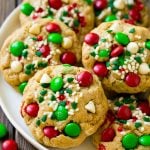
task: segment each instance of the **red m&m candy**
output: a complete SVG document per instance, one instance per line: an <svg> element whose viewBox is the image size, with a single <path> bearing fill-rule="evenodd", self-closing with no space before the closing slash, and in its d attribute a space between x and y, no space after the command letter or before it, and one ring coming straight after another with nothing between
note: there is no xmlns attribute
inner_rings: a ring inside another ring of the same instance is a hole
<svg viewBox="0 0 150 150"><path fill-rule="evenodd" d="M111 57L116 57L120 55L124 52L124 47L120 45L116 47L117 48L112 49L111 53Z"/></svg>
<svg viewBox="0 0 150 150"><path fill-rule="evenodd" d="M135 10L137 9L133 9L129 11L129 14L133 20L138 21L142 20L141 19L141 16L139 12L140 11Z"/></svg>
<svg viewBox="0 0 150 150"><path fill-rule="evenodd" d="M149 101L144 101L140 103L139 104L138 106L143 113L146 113L146 115L150 115L150 106L148 102Z"/></svg>
<svg viewBox="0 0 150 150"><path fill-rule="evenodd" d="M57 32L61 32L61 29L59 25L55 23L48 23L46 26L46 30L50 33Z"/></svg>
<svg viewBox="0 0 150 150"><path fill-rule="evenodd" d="M70 52L66 52L62 54L61 57L61 61L64 65L65 64L75 65L77 60L76 61L76 57L74 53Z"/></svg>
<svg viewBox="0 0 150 150"><path fill-rule="evenodd" d="M103 131L101 135L101 140L104 142L108 142L113 141L114 138L116 134L114 129L110 127L111 128L107 128L104 130Z"/></svg>
<svg viewBox="0 0 150 150"><path fill-rule="evenodd" d="M129 107L125 105L124 105L120 107L117 113L117 116L119 119L126 120L130 119L132 117L132 113Z"/></svg>
<svg viewBox="0 0 150 150"><path fill-rule="evenodd" d="M108 73L108 70L105 64L103 63L96 63L93 68L94 73L99 76L102 77L106 77Z"/></svg>
<svg viewBox="0 0 150 150"><path fill-rule="evenodd" d="M87 44L92 46L93 45L97 44L99 40L99 35L98 35L95 33L90 33L86 35L84 39L84 42Z"/></svg>
<svg viewBox="0 0 150 150"><path fill-rule="evenodd" d="M47 57L50 53L50 47L48 45L44 45L40 48L40 52L41 52L43 57Z"/></svg>
<svg viewBox="0 0 150 150"><path fill-rule="evenodd" d="M2 150L17 150L18 148L17 143L13 140L5 140L2 144Z"/></svg>
<svg viewBox="0 0 150 150"><path fill-rule="evenodd" d="M53 126L48 126L43 129L44 135L51 139L52 138L56 137L60 134L58 130L55 130Z"/></svg>
<svg viewBox="0 0 150 150"><path fill-rule="evenodd" d="M56 9L57 11L60 7L61 9L62 4L62 0L48 0L50 7Z"/></svg>
<svg viewBox="0 0 150 150"><path fill-rule="evenodd" d="M125 82L128 86L132 87L136 87L140 84L140 80L141 80L139 76L137 74L133 73L128 73L125 78Z"/></svg>
<svg viewBox="0 0 150 150"><path fill-rule="evenodd" d="M25 112L31 117L36 117L38 113L39 109L39 107L37 103L32 103L28 105L27 105L25 109Z"/></svg>
<svg viewBox="0 0 150 150"><path fill-rule="evenodd" d="M95 0L94 3L94 8L97 10L101 10L107 7L107 0Z"/></svg>
<svg viewBox="0 0 150 150"><path fill-rule="evenodd" d="M106 150L105 146L102 144L101 145L100 143L99 148L98 150Z"/></svg>
<svg viewBox="0 0 150 150"><path fill-rule="evenodd" d="M87 87L91 85L93 81L93 77L92 74L87 71L85 71L77 75L77 80L80 85L80 86Z"/></svg>

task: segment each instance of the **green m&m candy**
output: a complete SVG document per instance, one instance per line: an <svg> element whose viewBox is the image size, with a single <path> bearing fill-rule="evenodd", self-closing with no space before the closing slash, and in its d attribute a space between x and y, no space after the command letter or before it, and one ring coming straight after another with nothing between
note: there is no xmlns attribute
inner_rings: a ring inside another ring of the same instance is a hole
<svg viewBox="0 0 150 150"><path fill-rule="evenodd" d="M64 106L60 105L60 107L59 105L57 109L54 113L54 114L57 120L60 121L66 120L68 117L68 111Z"/></svg>
<svg viewBox="0 0 150 150"><path fill-rule="evenodd" d="M72 122L72 123L67 124L65 128L64 129L65 134L70 137L78 137L80 135L81 131L81 130L80 126L76 123Z"/></svg>
<svg viewBox="0 0 150 150"><path fill-rule="evenodd" d="M31 4L27 3L23 3L21 6L21 12L27 16L31 16L30 15L34 9L34 8Z"/></svg>
<svg viewBox="0 0 150 150"><path fill-rule="evenodd" d="M147 40L145 43L145 47L150 50L150 40Z"/></svg>
<svg viewBox="0 0 150 150"><path fill-rule="evenodd" d="M150 135L144 135L139 138L139 143L144 146L150 146Z"/></svg>
<svg viewBox="0 0 150 150"><path fill-rule="evenodd" d="M54 92L58 91L63 87L64 83L62 77L56 77L52 79L50 85L50 89Z"/></svg>
<svg viewBox="0 0 150 150"><path fill-rule="evenodd" d="M128 36L128 35L125 34L121 32L117 32L119 33L116 33L115 38L116 41L120 44L125 46L126 45L130 42L130 40Z"/></svg>
<svg viewBox="0 0 150 150"><path fill-rule="evenodd" d="M133 149L137 147L138 143L138 137L133 133L127 133L127 134L123 136L122 140L122 144L125 149Z"/></svg>
<svg viewBox="0 0 150 150"><path fill-rule="evenodd" d="M1 123L0 124L0 138L2 138L6 136L8 132L8 131L5 125Z"/></svg>
<svg viewBox="0 0 150 150"><path fill-rule="evenodd" d="M61 44L63 42L63 38L61 34L59 33L50 33L48 36L48 42L51 42L55 44Z"/></svg>
<svg viewBox="0 0 150 150"><path fill-rule="evenodd" d="M118 19L117 18L116 16L112 14L113 15L110 15L105 18L105 22L110 22Z"/></svg>
<svg viewBox="0 0 150 150"><path fill-rule="evenodd" d="M17 56L21 56L22 54L22 52L25 48L25 46L23 42L21 41L17 41L13 43L12 43L10 47L10 51L12 55Z"/></svg>
<svg viewBox="0 0 150 150"><path fill-rule="evenodd" d="M18 88L20 93L23 94L25 87L27 86L27 82L24 82L20 84Z"/></svg>
<svg viewBox="0 0 150 150"><path fill-rule="evenodd" d="M110 54L109 50L107 49L103 49L99 51L98 54L100 58L108 58Z"/></svg>

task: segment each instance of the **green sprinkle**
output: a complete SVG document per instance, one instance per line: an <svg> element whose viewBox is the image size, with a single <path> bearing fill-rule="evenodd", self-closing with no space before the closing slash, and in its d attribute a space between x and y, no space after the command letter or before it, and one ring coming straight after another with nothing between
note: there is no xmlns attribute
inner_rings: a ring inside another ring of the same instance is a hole
<svg viewBox="0 0 150 150"><path fill-rule="evenodd" d="M41 96L39 96L38 99L39 103L42 103L44 100L45 99Z"/></svg>
<svg viewBox="0 0 150 150"><path fill-rule="evenodd" d="M99 16L101 12L100 10L96 10L95 12L95 16Z"/></svg>
<svg viewBox="0 0 150 150"><path fill-rule="evenodd" d="M130 104L134 102L136 100L131 98L132 97L126 97L123 99L123 103L128 104Z"/></svg>
<svg viewBox="0 0 150 150"><path fill-rule="evenodd" d="M131 53L129 51L125 51L125 56L131 56Z"/></svg>
<svg viewBox="0 0 150 150"><path fill-rule="evenodd" d="M41 122L40 120L37 120L36 123L37 126L40 126Z"/></svg>
<svg viewBox="0 0 150 150"><path fill-rule="evenodd" d="M112 70L119 70L119 65L114 65L112 68Z"/></svg>
<svg viewBox="0 0 150 150"><path fill-rule="evenodd" d="M129 30L129 33L135 33L135 28L133 28Z"/></svg>
<svg viewBox="0 0 150 150"><path fill-rule="evenodd" d="M94 57L96 56L96 53L94 51L89 54Z"/></svg>
<svg viewBox="0 0 150 150"><path fill-rule="evenodd" d="M124 14L123 17L123 18L128 19L129 19L129 15L128 14Z"/></svg>
<svg viewBox="0 0 150 150"><path fill-rule="evenodd" d="M103 20L106 22L110 22L118 19L117 18L116 16L112 14L112 15L105 16L107 17Z"/></svg>
<svg viewBox="0 0 150 150"><path fill-rule="evenodd" d="M59 104L59 105L64 106L66 106L66 101L61 101Z"/></svg>
<svg viewBox="0 0 150 150"><path fill-rule="evenodd" d="M72 94L72 90L69 88L67 88L66 91L68 94Z"/></svg>
<svg viewBox="0 0 150 150"><path fill-rule="evenodd" d="M113 30L107 30L108 33L112 33Z"/></svg>
<svg viewBox="0 0 150 150"><path fill-rule="evenodd" d="M40 51L37 51L35 52L36 56L40 57L42 54Z"/></svg>
<svg viewBox="0 0 150 150"><path fill-rule="evenodd" d="M136 128L138 128L142 126L142 123L140 122L136 122L135 125Z"/></svg>
<svg viewBox="0 0 150 150"><path fill-rule="evenodd" d="M41 86L44 88L48 88L50 84L51 83L41 83Z"/></svg>
<svg viewBox="0 0 150 150"><path fill-rule="evenodd" d="M129 106L130 110L135 110L135 106L131 105Z"/></svg>
<svg viewBox="0 0 150 150"><path fill-rule="evenodd" d="M47 94L47 90L44 89L39 93L43 96L45 96Z"/></svg>
<svg viewBox="0 0 150 150"><path fill-rule="evenodd" d="M110 53L111 52L107 49L103 49L98 52L99 57L104 58L105 58L109 57Z"/></svg>
<svg viewBox="0 0 150 150"><path fill-rule="evenodd" d="M116 104L114 105L119 107L123 105L123 103L118 101L117 101L113 104Z"/></svg>
<svg viewBox="0 0 150 150"><path fill-rule="evenodd" d="M136 56L134 59L140 64L142 63L142 60L140 56Z"/></svg>
<svg viewBox="0 0 150 150"><path fill-rule="evenodd" d="M67 11L63 11L62 15L65 16L69 15L68 14L68 12Z"/></svg>
<svg viewBox="0 0 150 150"><path fill-rule="evenodd" d="M99 45L100 44L96 44L92 47L94 47L95 50Z"/></svg>
<svg viewBox="0 0 150 150"><path fill-rule="evenodd" d="M106 62L106 67L109 67L110 66L110 62Z"/></svg>
<svg viewBox="0 0 150 150"><path fill-rule="evenodd" d="M43 68L47 67L48 63L46 62L38 62L38 66L39 68Z"/></svg>
<svg viewBox="0 0 150 150"><path fill-rule="evenodd" d="M48 8L48 12L49 16L53 16L53 10L52 12L50 8Z"/></svg>
<svg viewBox="0 0 150 150"><path fill-rule="evenodd" d="M139 51L139 53L143 53L144 52L144 48L140 48Z"/></svg>
<svg viewBox="0 0 150 150"><path fill-rule="evenodd" d="M35 41L37 41L37 38L35 37L30 38Z"/></svg>
<svg viewBox="0 0 150 150"><path fill-rule="evenodd" d="M64 94L64 91L66 90L62 89L58 92L61 94Z"/></svg>
<svg viewBox="0 0 150 150"><path fill-rule="evenodd" d="M118 62L120 66L123 66L124 64L124 56L121 56L118 58Z"/></svg>
<svg viewBox="0 0 150 150"><path fill-rule="evenodd" d="M86 4L90 4L89 5L93 3L93 0L84 0L88 3Z"/></svg>
<svg viewBox="0 0 150 150"><path fill-rule="evenodd" d="M74 26L77 27L80 25L79 21L77 19L73 21Z"/></svg>
<svg viewBox="0 0 150 150"><path fill-rule="evenodd" d="M142 119L146 122L150 122L150 117L148 116L146 116Z"/></svg>
<svg viewBox="0 0 150 150"><path fill-rule="evenodd" d="M127 122L127 120L119 120L117 121L123 124L126 124Z"/></svg>
<svg viewBox="0 0 150 150"><path fill-rule="evenodd" d="M75 109L77 108L77 103L73 102L74 103L71 103L72 108Z"/></svg>
<svg viewBox="0 0 150 150"><path fill-rule="evenodd" d="M71 78L67 78L67 82L71 83L74 79L75 78L69 77Z"/></svg>
<svg viewBox="0 0 150 150"><path fill-rule="evenodd" d="M56 99L55 95L52 95L50 99L51 101L55 101Z"/></svg>
<svg viewBox="0 0 150 150"><path fill-rule="evenodd" d="M104 38L103 39L102 37L101 42L106 42L108 40Z"/></svg>
<svg viewBox="0 0 150 150"><path fill-rule="evenodd" d="M25 70L25 74L30 75L31 74L31 70Z"/></svg>
<svg viewBox="0 0 150 150"><path fill-rule="evenodd" d="M28 51L27 50L23 50L22 52L22 56L25 58L27 58L28 54Z"/></svg>
<svg viewBox="0 0 150 150"><path fill-rule="evenodd" d="M27 64L25 68L28 70L34 70L34 64L28 64L28 66Z"/></svg>
<svg viewBox="0 0 150 150"><path fill-rule="evenodd" d="M45 122L47 119L47 115L43 115L41 119L42 122Z"/></svg>

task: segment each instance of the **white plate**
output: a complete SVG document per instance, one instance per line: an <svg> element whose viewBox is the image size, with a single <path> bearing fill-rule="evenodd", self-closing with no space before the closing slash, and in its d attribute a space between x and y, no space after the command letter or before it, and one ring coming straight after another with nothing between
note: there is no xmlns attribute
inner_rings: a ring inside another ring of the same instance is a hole
<svg viewBox="0 0 150 150"><path fill-rule="evenodd" d="M1 74L0 75L0 104L4 112L10 121L13 125L24 137L27 140L39 150L48 150L48 149L40 144L33 138L20 115L20 105L22 96L19 94L10 86L5 82ZM10 34L11 33L20 26L19 21L19 7L13 11L6 20L2 26L0 30L0 49L4 41ZM93 145L91 143L89 139L88 138L83 144L76 148L70 149L71 150L93 150L95 149ZM52 150L54 150L55 149L49 148Z"/></svg>

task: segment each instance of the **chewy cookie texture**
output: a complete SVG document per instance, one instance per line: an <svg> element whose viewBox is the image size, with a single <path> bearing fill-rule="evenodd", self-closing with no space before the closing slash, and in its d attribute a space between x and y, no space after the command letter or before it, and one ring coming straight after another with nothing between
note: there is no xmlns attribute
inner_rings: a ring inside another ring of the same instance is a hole
<svg viewBox="0 0 150 150"><path fill-rule="evenodd" d="M83 41L84 35L90 31L94 26L94 10L93 12L92 2L84 0L35 0L24 0L22 6L21 4L21 9L20 20L22 24L23 24L30 20L36 20L40 18L52 18L57 19L61 21L74 30L77 34L78 38L82 41Z"/></svg>
<svg viewBox="0 0 150 150"><path fill-rule="evenodd" d="M149 66L150 62L149 55L150 57L150 32L148 29L141 27L128 24L121 21L113 21L115 22L103 23L85 36L82 52L82 61L85 68L93 70L93 72L99 76L102 81L103 86L108 90L112 90L118 93L136 93L148 90L150 83L150 70Z"/></svg>
<svg viewBox="0 0 150 150"><path fill-rule="evenodd" d="M149 150L150 148L150 106L148 100L146 100L140 99L132 95L128 96L122 97L119 97L114 100L109 101L109 110L104 124L103 125L97 132L93 137L93 142L99 150L123 150L127 149L142 150Z"/></svg>
<svg viewBox="0 0 150 150"><path fill-rule="evenodd" d="M24 87L28 81L37 71L42 69L49 65L66 64L76 65L80 61L81 55L81 47L79 42L74 32L69 28L65 25L59 21L53 20L44 19L33 22L29 22L24 26L14 32L5 42L0 52L0 68L7 82L13 86L19 86L21 93Z"/></svg>
<svg viewBox="0 0 150 150"><path fill-rule="evenodd" d="M96 17L96 24L98 25L103 22L108 22L116 20L123 20L124 22L137 25L142 26L148 27L150 22L149 21L149 11L148 7L146 3L146 1L142 0L94 0L94 9Z"/></svg>
<svg viewBox="0 0 150 150"><path fill-rule="evenodd" d="M21 109L22 116L29 127L33 135L39 142L48 147L66 148L73 147L80 145L87 137L96 132L98 128L103 122L108 109L107 100L100 82L98 78L94 75L82 68L79 68L67 65L62 65L58 66L54 66L48 67L43 70L38 72L29 82L25 90L23 97L23 101Z"/></svg>

